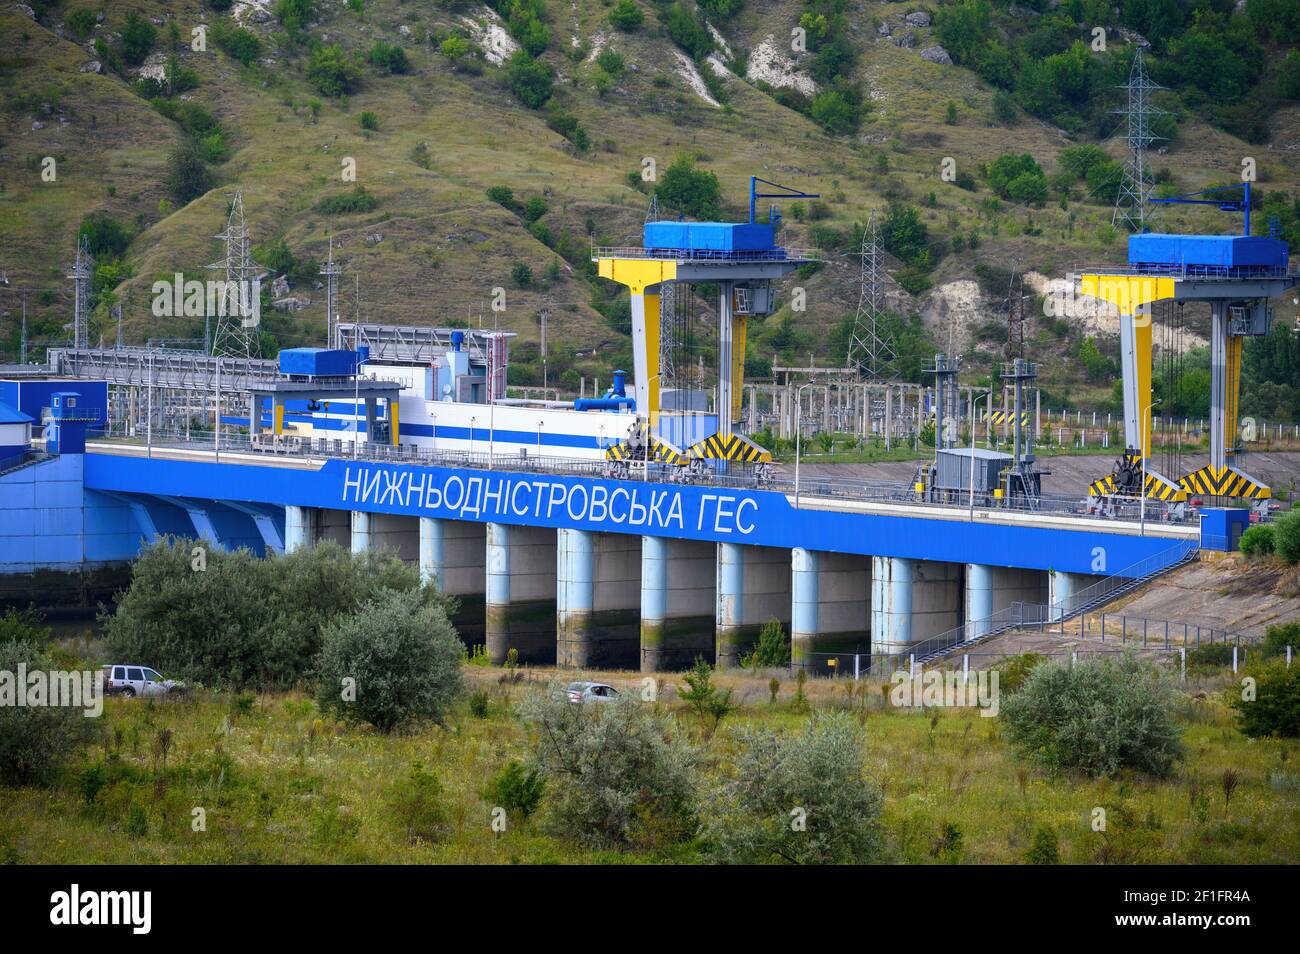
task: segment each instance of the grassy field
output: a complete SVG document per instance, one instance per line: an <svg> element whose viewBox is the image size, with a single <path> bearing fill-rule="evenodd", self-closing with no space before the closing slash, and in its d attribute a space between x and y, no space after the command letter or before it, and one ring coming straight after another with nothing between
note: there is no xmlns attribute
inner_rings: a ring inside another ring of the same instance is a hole
<svg viewBox="0 0 1300 954"><path fill-rule="evenodd" d="M51 790L4 790L0 828L0 858L19 863L439 863L651 862L707 860L689 847L667 858L633 853L592 853L550 828L542 812L494 834L485 791L490 776L510 758L528 758L528 732L514 713L525 693L541 691L551 673L527 671L518 682L502 678L502 670L466 666L471 684L488 692L487 717L475 717L463 703L446 725L387 737L322 718L313 701L299 694L232 696L201 692L186 701L109 700L96 740L70 760L63 781ZM1190 684L1180 714L1188 756L1172 778L1102 780L1044 776L1021 762L1006 745L996 718L982 718L970 711L916 712L888 708L880 684L810 680L804 705L795 701L796 686L785 672L776 702L769 701L769 674L719 676L743 704L711 738L675 697L676 675L660 677L659 704L676 713L677 725L699 748L704 790L724 771L736 752L736 729L749 725L796 731L812 709L850 709L865 728L864 772L885 792L884 821L889 860L911 863L1023 863L1035 830L1045 825L1057 833L1063 863L1250 864L1292 862L1300 857L1300 742L1247 739L1236 730L1231 712L1221 701L1222 675ZM391 809L415 761L434 773L444 788L451 833L439 844L411 842ZM1223 778L1228 769L1238 773L1237 789L1225 800ZM1091 821L1096 808L1106 809L1106 832L1094 832ZM616 685L636 685L639 675L608 674ZM206 831L193 831L196 807L206 812ZM106 758L108 767L96 792L93 782Z"/></svg>

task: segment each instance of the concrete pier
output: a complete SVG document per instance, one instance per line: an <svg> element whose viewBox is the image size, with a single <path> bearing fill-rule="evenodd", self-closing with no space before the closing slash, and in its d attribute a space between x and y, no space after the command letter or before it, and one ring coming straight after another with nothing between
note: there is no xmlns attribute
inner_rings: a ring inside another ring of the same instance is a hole
<svg viewBox="0 0 1300 954"><path fill-rule="evenodd" d="M716 664L720 667L736 667L743 655L751 650L764 624L774 617L788 630L791 616L791 575L789 550L720 542L717 547L716 624Z"/></svg>
<svg viewBox="0 0 1300 954"><path fill-rule="evenodd" d="M1088 597L1080 592L1100 581L1102 577L1086 574L1055 571L1048 572L1048 599L1049 607L1048 616L1050 620L1056 620L1075 611Z"/></svg>
<svg viewBox="0 0 1300 954"><path fill-rule="evenodd" d="M375 550L394 554L408 564L417 563L419 554L419 541L418 518L380 513L374 513L371 522L371 547Z"/></svg>
<svg viewBox="0 0 1300 954"><path fill-rule="evenodd" d="M962 621L961 564L896 557L872 557L871 613L872 652L876 654L905 652L913 645L957 627Z"/></svg>
<svg viewBox="0 0 1300 954"><path fill-rule="evenodd" d="M562 528L556 531L556 595L557 665L579 668L633 668L639 665L641 538L637 536L601 533Z"/></svg>
<svg viewBox="0 0 1300 954"><path fill-rule="evenodd" d="M471 645L482 640L485 622L486 556L485 525L471 522L420 517L418 527L419 569L422 581L435 586L444 594L458 598L459 607L453 615L453 620L465 644Z"/></svg>
<svg viewBox="0 0 1300 954"><path fill-rule="evenodd" d="M372 531L375 514L363 511L351 511L350 549L353 554L369 552L372 546Z"/></svg>
<svg viewBox="0 0 1300 954"><path fill-rule="evenodd" d="M826 659L809 654L848 652L870 653L871 597L870 558L795 548L792 552L792 601L791 646L792 661L795 666L822 671L827 670Z"/></svg>
<svg viewBox="0 0 1300 954"><path fill-rule="evenodd" d="M1047 574L1042 571L977 564L967 564L965 576L965 616L968 639L984 635L991 630L990 618L1008 609L1015 603L1042 604L1047 601L1048 591Z"/></svg>
<svg viewBox="0 0 1300 954"><path fill-rule="evenodd" d="M557 551L556 532L551 529L489 523L486 527L486 588L485 633L487 651L494 664L505 662L511 649L516 649L520 663L553 664L556 659L556 567Z"/></svg>
<svg viewBox="0 0 1300 954"><path fill-rule="evenodd" d="M714 543L647 536L642 538L640 643L642 672L686 669L700 656L712 661L714 654L716 558Z"/></svg>
<svg viewBox="0 0 1300 954"><path fill-rule="evenodd" d="M291 553L304 548L310 548L317 540L317 508L288 505L285 514L285 553Z"/></svg>

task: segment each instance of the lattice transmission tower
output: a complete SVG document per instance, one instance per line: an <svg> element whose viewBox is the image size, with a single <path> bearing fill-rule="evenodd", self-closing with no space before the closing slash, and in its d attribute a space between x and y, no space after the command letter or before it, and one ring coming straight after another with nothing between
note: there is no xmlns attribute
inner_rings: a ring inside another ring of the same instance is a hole
<svg viewBox="0 0 1300 954"><path fill-rule="evenodd" d="M70 271L66 277L74 282L74 303L73 344L74 348L81 349L88 347L91 290L95 264L89 248L88 235L82 235L79 241L76 256Z"/></svg>
<svg viewBox="0 0 1300 954"><path fill-rule="evenodd" d="M326 287L327 331L326 348L335 348L339 346L335 341L335 326L338 317L336 313L337 289L337 278L342 271L342 267L334 261L332 234L329 241L329 249L327 261L321 267L320 274L325 277Z"/></svg>
<svg viewBox="0 0 1300 954"><path fill-rule="evenodd" d="M254 308L252 282L257 273L257 267L252 259L250 238L244 215L242 191L236 191L233 198L225 230L216 237L225 242L225 258L206 267L212 270L225 272L225 307L221 308L212 342L213 355L248 357L260 357L260 330L257 326L248 327L248 319L252 318Z"/></svg>
<svg viewBox="0 0 1300 954"><path fill-rule="evenodd" d="M870 379L883 379L893 377L895 373L894 364L897 358L893 343L885 334L881 302L885 279L883 268L883 253L880 243L876 216L873 212L863 233L860 256L859 300L848 347L847 366L856 367L863 376Z"/></svg>
<svg viewBox="0 0 1300 954"><path fill-rule="evenodd" d="M1165 88L1151 81L1146 71L1142 49L1136 51L1127 84L1117 87L1127 91L1128 99L1127 108L1115 112L1126 117L1126 132L1124 137L1128 151L1121 184L1116 197L1112 220L1112 226L1125 225L1131 231L1139 232L1147 230L1153 219L1155 209L1150 205L1153 189L1152 173L1147 158L1147 150L1153 142L1165 138L1153 133L1151 126L1154 119L1167 113L1151 104L1151 93Z"/></svg>

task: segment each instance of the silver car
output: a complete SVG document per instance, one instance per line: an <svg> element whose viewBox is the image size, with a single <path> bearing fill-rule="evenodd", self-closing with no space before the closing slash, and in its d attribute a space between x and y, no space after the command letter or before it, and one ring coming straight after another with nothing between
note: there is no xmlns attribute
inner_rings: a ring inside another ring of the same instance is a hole
<svg viewBox="0 0 1300 954"><path fill-rule="evenodd" d="M128 664L113 664L102 667L104 682L104 693L109 694L119 694L127 698L135 697L164 696L185 691L185 684L164 677L155 670L144 666Z"/></svg>
<svg viewBox="0 0 1300 954"><path fill-rule="evenodd" d="M612 702L618 697L619 693L615 688L606 684L591 682L574 682L567 685L566 692L569 703L580 704L591 702L597 703Z"/></svg>

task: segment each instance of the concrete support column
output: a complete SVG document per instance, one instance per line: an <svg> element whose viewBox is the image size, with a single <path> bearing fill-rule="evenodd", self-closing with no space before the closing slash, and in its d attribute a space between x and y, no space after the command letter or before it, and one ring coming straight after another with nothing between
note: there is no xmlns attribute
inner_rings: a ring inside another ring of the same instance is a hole
<svg viewBox="0 0 1300 954"><path fill-rule="evenodd" d="M350 548L353 555L367 552L371 549L372 541L372 513L360 511L351 511L351 527Z"/></svg>
<svg viewBox="0 0 1300 954"><path fill-rule="evenodd" d="M714 602L716 562L713 544L708 542L644 536L641 545L641 671L648 672L688 668L699 654L710 660L714 653Z"/></svg>
<svg viewBox="0 0 1300 954"><path fill-rule="evenodd" d="M316 508L288 505L285 511L285 553L291 553L300 549L312 547L316 540L317 513Z"/></svg>
<svg viewBox="0 0 1300 954"><path fill-rule="evenodd" d="M774 617L789 628L791 607L791 577L789 552L783 549L720 542L717 547L716 632L716 664L723 668L737 666L741 657L752 648L764 624Z"/></svg>
<svg viewBox="0 0 1300 954"><path fill-rule="evenodd" d="M1086 595L1080 595L1082 591L1103 578L1089 574L1073 573L1052 570L1048 574L1048 589L1049 619L1056 620L1077 610L1086 599Z"/></svg>
<svg viewBox="0 0 1300 954"><path fill-rule="evenodd" d="M490 523L486 527L486 592L485 635L488 654L494 663L504 663L512 649L517 651L519 662L553 664L556 658L556 568L557 548L555 530Z"/></svg>
<svg viewBox="0 0 1300 954"><path fill-rule="evenodd" d="M556 593L557 665L570 667L630 668L636 665L639 654L640 537L559 528L556 539Z"/></svg>
<svg viewBox="0 0 1300 954"><path fill-rule="evenodd" d="M458 605L452 619L465 644L472 645L484 632L485 554L485 529L483 524L465 521L421 517L418 526L418 560L422 582L435 586L443 594L458 597Z"/></svg>
<svg viewBox="0 0 1300 954"><path fill-rule="evenodd" d="M795 548L792 552L792 605L791 638L792 661L795 666L820 671L833 671L825 657L816 654L861 652L870 653L870 562L866 557Z"/></svg>
<svg viewBox="0 0 1300 954"><path fill-rule="evenodd" d="M960 625L962 612L961 565L904 558L873 557L871 609L872 653L902 653L913 645L941 634Z"/></svg>
<svg viewBox="0 0 1300 954"><path fill-rule="evenodd" d="M968 638L983 636L991 630L990 618L1008 609L1017 602L1039 605L1047 601L1047 575L1043 571L976 564L967 564L965 578L965 616Z"/></svg>
<svg viewBox="0 0 1300 954"><path fill-rule="evenodd" d="M420 517L418 521L419 571L422 584L440 587L441 573L443 566L443 521L436 518Z"/></svg>

